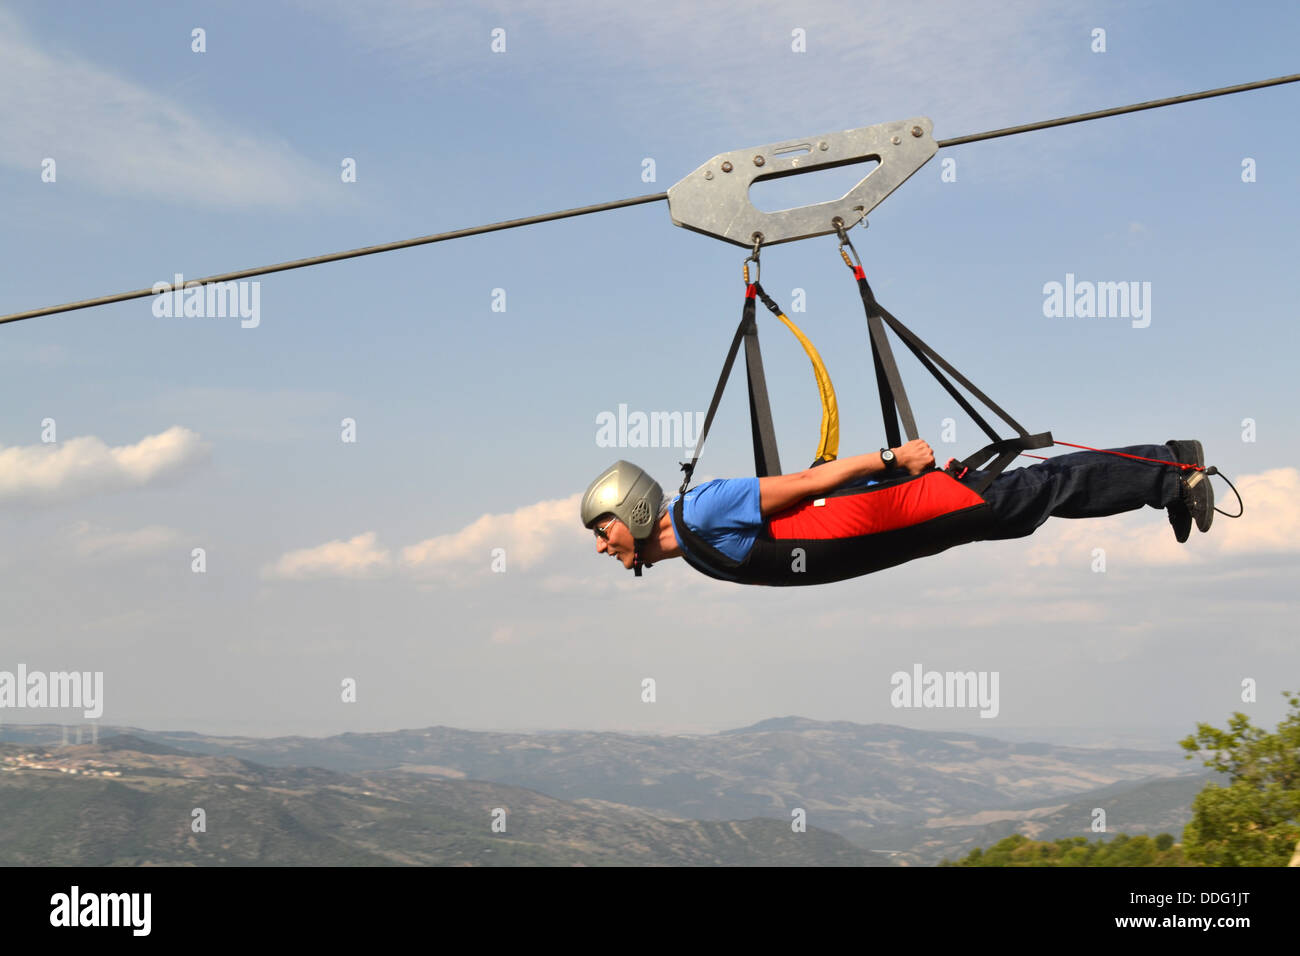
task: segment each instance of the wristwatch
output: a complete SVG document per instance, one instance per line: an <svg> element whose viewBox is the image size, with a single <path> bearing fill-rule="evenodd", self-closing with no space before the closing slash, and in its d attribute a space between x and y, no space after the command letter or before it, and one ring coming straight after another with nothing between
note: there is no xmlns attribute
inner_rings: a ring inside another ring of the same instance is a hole
<svg viewBox="0 0 1300 956"><path fill-rule="evenodd" d="M883 447L880 451L881 458L887 471L894 470L897 466L897 457L892 450Z"/></svg>

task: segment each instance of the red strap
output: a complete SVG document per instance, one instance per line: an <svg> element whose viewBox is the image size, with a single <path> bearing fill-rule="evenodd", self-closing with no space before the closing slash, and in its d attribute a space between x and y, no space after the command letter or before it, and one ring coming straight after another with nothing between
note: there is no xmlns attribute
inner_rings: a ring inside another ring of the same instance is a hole
<svg viewBox="0 0 1300 956"><path fill-rule="evenodd" d="M860 266L854 267L853 271L855 279L859 279L860 280L865 278L865 274L864 269Z"/></svg>
<svg viewBox="0 0 1300 956"><path fill-rule="evenodd" d="M1060 441L1054 441L1053 444L1060 445L1109 454L1162 464L1179 468L1183 470L1189 470L1205 471L1204 467L1188 463L1179 463L1133 455L1106 449L1101 449ZM1023 454L1027 457L1037 458L1041 460L1050 460L1045 456Z"/></svg>
<svg viewBox="0 0 1300 956"><path fill-rule="evenodd" d="M745 299L751 299L756 297L756 284L749 284L746 288Z"/></svg>

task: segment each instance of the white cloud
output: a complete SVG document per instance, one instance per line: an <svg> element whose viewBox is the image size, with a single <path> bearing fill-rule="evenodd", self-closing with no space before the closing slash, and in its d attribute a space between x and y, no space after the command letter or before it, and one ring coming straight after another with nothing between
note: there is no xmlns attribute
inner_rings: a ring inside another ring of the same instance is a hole
<svg viewBox="0 0 1300 956"><path fill-rule="evenodd" d="M365 578L385 573L392 569L392 558L389 550L376 546L376 532L365 532L346 541L336 540L314 547L288 552L263 570L262 575L264 579L305 580L332 578Z"/></svg>
<svg viewBox="0 0 1300 956"><path fill-rule="evenodd" d="M1142 564L1175 565L1192 563L1205 540L1193 529L1193 539L1182 545L1178 544L1163 512L1148 510L1135 515L1129 514L1100 518L1073 520L1050 519L1035 535L1027 557L1029 566L1075 565L1086 568L1093 559L1095 548L1104 550L1107 564Z"/></svg>
<svg viewBox="0 0 1300 956"><path fill-rule="evenodd" d="M504 548L508 567L528 568L536 565L566 538L577 541L584 533L578 520L579 493L565 499L545 501L520 508L512 513L483 515L460 531L430 538L401 550L404 567L416 572L447 571L473 564L488 567L493 548Z"/></svg>
<svg viewBox="0 0 1300 956"><path fill-rule="evenodd" d="M1217 514L1209 532L1203 535L1193 528L1191 540L1179 546L1163 513L1148 509L1139 513L1075 521L1052 520L1035 534L1029 553L1030 565L1056 565L1068 562L1088 562L1094 548L1105 548L1108 562L1121 561L1131 564L1158 565L1188 564L1235 555L1300 552L1300 470L1290 467L1244 476L1235 482L1246 505L1242 518L1234 520ZM1235 497L1222 481L1213 477L1217 507L1232 514L1237 508Z"/></svg>
<svg viewBox="0 0 1300 956"><path fill-rule="evenodd" d="M1282 468L1243 477L1237 484L1246 506L1242 519L1234 521L1218 516L1207 537L1214 537L1225 554L1276 552L1294 552L1300 549L1300 471L1294 468ZM1236 510L1235 499L1223 484L1216 486L1217 505L1232 513Z"/></svg>
<svg viewBox="0 0 1300 956"><path fill-rule="evenodd" d="M171 475L206 457L209 449L197 433L181 426L173 426L162 433L146 437L136 444L110 447L97 437L83 436L55 444L0 447L0 502L20 500L50 501L144 485Z"/></svg>
<svg viewBox="0 0 1300 956"><path fill-rule="evenodd" d="M429 538L403 548L397 560L389 549L378 546L376 532L366 532L347 541L335 540L319 546L287 553L262 570L264 579L297 579L344 577L369 577L402 573L416 578L435 579L445 583L464 583L466 572L490 572L493 548L502 548L505 552L507 569L535 567L564 543L577 544L587 536L576 519L580 494L565 499L545 501L523 507L509 513L483 515L458 531ZM555 590L557 581L569 580L552 575L543 581L544 589Z"/></svg>
<svg viewBox="0 0 1300 956"><path fill-rule="evenodd" d="M155 553L179 546L181 536L179 530L157 525L152 525L132 531L116 532L92 525L88 522L80 522L69 531L68 539L72 549L79 558L90 560L117 560Z"/></svg>
<svg viewBox="0 0 1300 956"><path fill-rule="evenodd" d="M111 194L131 194L213 205L297 206L325 201L327 177L281 140L260 139L236 123L195 115L163 93L152 91L65 50L44 49L14 15L0 11L0 127L0 163L36 174L36 164L48 156L57 162L58 182L89 183Z"/></svg>

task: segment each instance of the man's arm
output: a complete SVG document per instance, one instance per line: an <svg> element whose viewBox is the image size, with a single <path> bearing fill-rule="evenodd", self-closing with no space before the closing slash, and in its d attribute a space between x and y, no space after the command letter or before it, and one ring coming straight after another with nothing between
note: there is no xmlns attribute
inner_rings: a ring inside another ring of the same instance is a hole
<svg viewBox="0 0 1300 956"><path fill-rule="evenodd" d="M885 468L878 451L829 462L797 473L778 476L763 477L759 479L761 513L764 518L783 511L805 499L820 497L833 489L857 479L884 472ZM917 439L893 450L901 468L914 475L934 465L935 461L932 449L924 440Z"/></svg>

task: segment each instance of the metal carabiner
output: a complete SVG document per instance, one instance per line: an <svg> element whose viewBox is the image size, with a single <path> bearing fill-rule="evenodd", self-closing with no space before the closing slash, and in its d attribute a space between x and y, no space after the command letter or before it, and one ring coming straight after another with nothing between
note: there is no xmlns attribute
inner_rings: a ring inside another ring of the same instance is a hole
<svg viewBox="0 0 1300 956"><path fill-rule="evenodd" d="M848 236L842 219L837 216L832 220L832 224L840 240L838 251L845 264L851 269L862 269L860 257ZM854 256L852 262L844 249L846 244ZM867 222L864 218L862 225L866 228Z"/></svg>
<svg viewBox="0 0 1300 956"><path fill-rule="evenodd" d="M746 286L750 286L749 262L753 261L755 265L754 284L758 283L761 272L760 253L760 249L763 238L762 232L755 232L752 237L753 241L753 252L744 261L743 269L744 279Z"/></svg>

